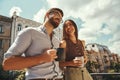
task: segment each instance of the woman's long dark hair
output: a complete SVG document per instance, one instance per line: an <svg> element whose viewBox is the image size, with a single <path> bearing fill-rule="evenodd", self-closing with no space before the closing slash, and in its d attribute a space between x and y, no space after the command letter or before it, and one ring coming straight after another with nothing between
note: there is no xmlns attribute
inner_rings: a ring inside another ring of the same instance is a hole
<svg viewBox="0 0 120 80"><path fill-rule="evenodd" d="M75 29L75 36L77 41L78 39L78 31L76 23L72 20L70 19L66 20L63 25L63 40L69 39L69 37L65 30L66 24L67 21L70 21L74 27Z"/></svg>

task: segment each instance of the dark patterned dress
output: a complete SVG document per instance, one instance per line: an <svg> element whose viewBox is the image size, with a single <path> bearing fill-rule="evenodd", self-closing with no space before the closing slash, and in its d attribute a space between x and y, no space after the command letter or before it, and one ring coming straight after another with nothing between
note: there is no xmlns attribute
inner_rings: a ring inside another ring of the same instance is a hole
<svg viewBox="0 0 120 80"><path fill-rule="evenodd" d="M64 72L65 76L65 80L93 80L86 68L84 67L80 68L82 67L77 67L67 66L65 70L65 74ZM74 43L70 40L66 40L66 51L65 55L66 53L65 57L65 61L69 61L73 60L76 56L84 56L84 48L82 42L83 41L78 40L77 43Z"/></svg>

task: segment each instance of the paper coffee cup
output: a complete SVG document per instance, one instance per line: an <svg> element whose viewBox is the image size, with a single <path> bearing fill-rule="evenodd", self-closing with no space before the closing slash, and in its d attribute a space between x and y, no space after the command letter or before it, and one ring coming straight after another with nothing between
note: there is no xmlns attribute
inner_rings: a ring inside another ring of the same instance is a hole
<svg viewBox="0 0 120 80"><path fill-rule="evenodd" d="M84 67L84 57L83 56L82 56L75 57L75 60L80 60L82 63L83 64L79 67Z"/></svg>

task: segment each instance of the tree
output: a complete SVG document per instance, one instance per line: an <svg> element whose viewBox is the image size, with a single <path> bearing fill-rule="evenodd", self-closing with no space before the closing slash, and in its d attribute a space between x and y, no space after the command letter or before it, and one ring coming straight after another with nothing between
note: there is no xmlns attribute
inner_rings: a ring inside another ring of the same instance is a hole
<svg viewBox="0 0 120 80"><path fill-rule="evenodd" d="M25 75L26 69L22 70L18 70L10 71L4 71L1 64L0 65L0 80L25 80Z"/></svg>

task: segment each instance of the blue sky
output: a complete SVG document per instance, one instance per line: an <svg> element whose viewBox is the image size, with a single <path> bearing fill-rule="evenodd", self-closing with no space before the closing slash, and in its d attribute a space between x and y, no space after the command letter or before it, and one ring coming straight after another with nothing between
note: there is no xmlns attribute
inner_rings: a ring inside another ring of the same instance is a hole
<svg viewBox="0 0 120 80"><path fill-rule="evenodd" d="M96 43L108 46L108 47L111 51L112 52L120 54L120 36L119 38L120 32L120 0L23 0L25 1L17 0L0 0L0 15L11 17L12 13L16 10L19 16L29 19L37 21L42 23L43 21L44 14L46 11L47 10L52 7L56 7L61 8L64 12L64 16L63 20L69 19L69 18L74 20L77 24L79 29L79 39L82 39L86 41L86 43Z"/></svg>

